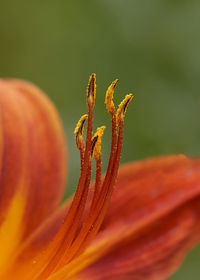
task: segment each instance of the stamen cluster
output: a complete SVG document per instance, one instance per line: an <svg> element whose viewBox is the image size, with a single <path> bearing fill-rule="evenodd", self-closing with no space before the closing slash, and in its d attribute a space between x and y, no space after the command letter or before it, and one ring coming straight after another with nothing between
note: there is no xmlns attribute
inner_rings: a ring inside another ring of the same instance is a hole
<svg viewBox="0 0 200 280"><path fill-rule="evenodd" d="M97 233L102 223L111 197L116 179L119 166L122 144L124 117L127 106L133 97L132 94L127 95L120 105L116 114L113 99L114 89L118 81L117 79L110 85L106 93L105 101L108 112L111 114L112 126L112 134L111 149L107 171L103 180L101 172L101 140L106 126L99 127L92 137L93 119L93 112L96 94L96 77L93 73L90 77L87 89L87 98L88 114L82 116L78 122L74 132L76 144L80 152L81 166L81 172L76 192L73 199L71 206L66 216L62 226L54 239L45 252L45 258L48 258L48 264L45 266L41 265L40 273L35 278L35 280L40 280L48 278L51 274L55 276L50 279L56 279L56 274L59 269L68 264L75 258L81 254L93 239ZM96 162L96 176L93 196L88 213L84 218L84 222L81 223L86 205L90 185L91 175L91 165L92 157L94 157ZM87 119L87 127L86 140L84 142L83 131ZM45 260L42 264L47 263Z"/></svg>

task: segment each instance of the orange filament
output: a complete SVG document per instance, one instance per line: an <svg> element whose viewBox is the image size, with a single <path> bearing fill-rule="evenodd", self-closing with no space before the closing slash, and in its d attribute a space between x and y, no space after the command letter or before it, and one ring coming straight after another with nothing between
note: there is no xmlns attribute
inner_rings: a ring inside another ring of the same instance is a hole
<svg viewBox="0 0 200 280"><path fill-rule="evenodd" d="M70 208L66 216L63 224L54 239L46 250L43 258L38 258L40 268L40 272L35 276L34 280L43 280L50 276L82 253L96 235L102 223L112 194L118 171L122 146L123 130L123 126L124 118L119 116L124 116L128 104L132 98L131 95L121 106L120 113L116 115L113 99L114 88L118 80L115 80L108 89L106 95L106 106L108 111L111 115L112 125L112 136L111 149L109 161L106 174L102 183L101 166L101 140L105 127L99 127L92 139L93 114L93 110L96 93L96 77L93 73L89 80L87 91L87 95L88 115L84 115L79 121L75 130L75 135L76 143L81 155L81 173L77 189ZM89 211L82 224L81 223L87 200L91 176L91 161L93 155L96 161L96 177L93 197ZM83 127L86 119L88 119L86 142L84 144L83 135ZM119 128L117 136L117 123Z"/></svg>

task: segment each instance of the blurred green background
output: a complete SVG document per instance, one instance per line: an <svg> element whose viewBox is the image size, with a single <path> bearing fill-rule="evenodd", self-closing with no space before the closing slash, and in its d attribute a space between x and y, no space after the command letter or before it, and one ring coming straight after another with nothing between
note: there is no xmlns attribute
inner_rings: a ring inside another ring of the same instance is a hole
<svg viewBox="0 0 200 280"><path fill-rule="evenodd" d="M95 126L106 124L108 128L104 138L104 143L108 143L110 135L109 130L109 117L105 110L104 101L104 94L109 83L116 78L120 78L120 83L116 91L116 103L120 102L123 95L131 91L135 96L135 102L130 105L126 118L124 143L122 163L155 155L174 153L184 153L188 155L195 155L200 154L200 85L200 0L112 0L42 1L37 0L31 1L20 0L16 1L1 1L0 34L0 75L4 77L17 77L29 80L35 83L47 92L56 105L62 117L67 135L69 150L69 175L67 196L74 191L79 173L79 154L75 148L73 132L74 127L81 114L86 112L85 97L85 91L89 76L94 71L97 75L97 101L95 111ZM199 263L200 251L200 245L189 256L180 270L169 279L178 280L199 279L200 271ZM104 144L104 169L105 171L109 146Z"/></svg>

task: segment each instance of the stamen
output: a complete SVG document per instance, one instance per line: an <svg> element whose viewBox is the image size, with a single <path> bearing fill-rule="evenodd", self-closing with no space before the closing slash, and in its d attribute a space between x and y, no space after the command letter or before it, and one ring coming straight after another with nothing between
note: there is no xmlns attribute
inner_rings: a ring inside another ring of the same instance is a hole
<svg viewBox="0 0 200 280"><path fill-rule="evenodd" d="M75 141L78 149L80 150L82 148L83 144L83 134L85 121L88 119L88 115L86 114L82 116L78 122L76 127L74 131L75 137Z"/></svg>
<svg viewBox="0 0 200 280"><path fill-rule="evenodd" d="M114 109L115 111L115 107L113 101L114 89L119 80L117 79L115 80L114 80L108 88L106 94L105 98L105 102L107 110L107 111L111 113L113 110Z"/></svg>
<svg viewBox="0 0 200 280"><path fill-rule="evenodd" d="M127 94L121 103L119 104L118 109L116 115L117 125L119 125L120 119L120 118L124 118L127 108L128 104L129 104L133 97L133 95L131 94Z"/></svg>
<svg viewBox="0 0 200 280"><path fill-rule="evenodd" d="M89 103L93 105L94 106L96 95L96 76L94 73L90 76L88 85L87 90L87 103L89 107Z"/></svg>

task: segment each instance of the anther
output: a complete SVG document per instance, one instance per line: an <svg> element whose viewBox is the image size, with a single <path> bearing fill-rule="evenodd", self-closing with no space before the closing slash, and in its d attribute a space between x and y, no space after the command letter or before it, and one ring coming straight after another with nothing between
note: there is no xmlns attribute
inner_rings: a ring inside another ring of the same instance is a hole
<svg viewBox="0 0 200 280"><path fill-rule="evenodd" d="M90 104L94 106L96 95L96 75L94 74L92 74L89 79L89 81L87 89L87 103L89 107L89 103Z"/></svg>
<svg viewBox="0 0 200 280"><path fill-rule="evenodd" d="M119 105L116 113L116 119L117 125L119 125L120 119L120 118L124 118L127 108L128 105L131 101L133 97L133 95L131 94L127 94L123 100Z"/></svg>
<svg viewBox="0 0 200 280"><path fill-rule="evenodd" d="M113 108L115 110L114 102L113 101L114 89L119 80L117 79L115 80L114 80L108 88L106 92L105 101L106 107L108 112L112 113Z"/></svg>
<svg viewBox="0 0 200 280"><path fill-rule="evenodd" d="M86 114L82 116L78 122L76 127L74 131L75 137L75 141L78 149L80 150L82 146L83 140L83 134L85 121L88 119L88 115Z"/></svg>
<svg viewBox="0 0 200 280"><path fill-rule="evenodd" d="M98 140L98 135L94 135L96 136L93 136L91 144L91 156L93 156L94 149L96 144Z"/></svg>
<svg viewBox="0 0 200 280"><path fill-rule="evenodd" d="M93 143L95 139L95 141L92 152L93 152L92 155L94 156L95 160L99 160L101 156L101 143L103 134L106 127L104 126L101 127L97 128L97 130L92 139L92 143Z"/></svg>

